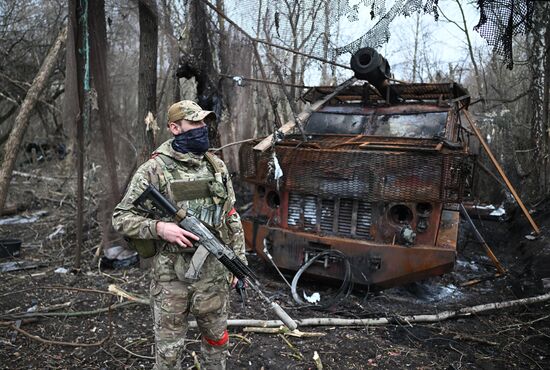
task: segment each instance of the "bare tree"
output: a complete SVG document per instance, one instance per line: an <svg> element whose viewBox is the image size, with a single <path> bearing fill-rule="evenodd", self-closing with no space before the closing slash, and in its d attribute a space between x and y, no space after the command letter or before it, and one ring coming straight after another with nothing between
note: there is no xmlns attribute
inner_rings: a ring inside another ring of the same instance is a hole
<svg viewBox="0 0 550 370"><path fill-rule="evenodd" d="M179 67L177 73L177 77L189 79L194 77L196 83L198 104L204 109L213 110L219 118L222 112L223 100L218 88L219 84L219 77L214 60L214 45L211 39L211 30L209 24L211 18L207 12L205 4L200 0L190 0L187 13L188 23L187 32L182 46ZM220 141L217 126L219 122L213 122L208 125L210 142L212 146L220 146Z"/></svg>
<svg viewBox="0 0 550 370"><path fill-rule="evenodd" d="M478 96L482 98L482 104L485 104L483 100L486 96L484 92L481 75L479 69L478 63L475 56L471 39L463 7L460 0L454 0L459 10L461 18L460 23L449 18L445 14L439 6L438 7L440 14L449 22L455 25L464 35L466 40L466 44L471 64L474 70L474 75L476 84L476 88Z"/></svg>
<svg viewBox="0 0 550 370"><path fill-rule="evenodd" d="M63 28L43 63L30 88L23 102L16 118L15 123L8 140L5 145L3 162L0 171L0 210L4 208L8 189L12 173L22 139L29 124L29 118L39 96L46 85L48 79L54 68L55 62L62 47L66 41L67 33L67 29Z"/></svg>
<svg viewBox="0 0 550 370"><path fill-rule="evenodd" d="M138 4L139 14L140 36L139 71L138 94L138 127L142 124L143 132L143 138L145 145L142 155L144 159L155 149L156 145L154 124L157 110L156 95L157 97L157 66L158 44L158 16L156 0L139 0Z"/></svg>

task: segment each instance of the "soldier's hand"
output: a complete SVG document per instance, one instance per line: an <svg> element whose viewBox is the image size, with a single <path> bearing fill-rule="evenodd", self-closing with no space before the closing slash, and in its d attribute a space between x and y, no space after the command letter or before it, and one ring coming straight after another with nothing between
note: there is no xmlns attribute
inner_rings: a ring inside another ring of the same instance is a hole
<svg viewBox="0 0 550 370"><path fill-rule="evenodd" d="M233 277L231 284L231 287L234 288L235 288L239 280L237 277Z"/></svg>
<svg viewBox="0 0 550 370"><path fill-rule="evenodd" d="M160 221L156 223L157 235L161 238L171 243L177 244L184 248L189 247L193 247L192 242L199 240L199 237L192 233L179 227L178 225L172 222L165 222Z"/></svg>

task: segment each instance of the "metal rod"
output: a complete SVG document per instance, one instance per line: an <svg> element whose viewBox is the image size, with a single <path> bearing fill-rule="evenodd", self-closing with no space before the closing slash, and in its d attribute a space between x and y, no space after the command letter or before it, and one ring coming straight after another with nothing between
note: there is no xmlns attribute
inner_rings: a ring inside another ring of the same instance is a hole
<svg viewBox="0 0 550 370"><path fill-rule="evenodd" d="M521 200L515 189L508 179L502 168L497 161L491 151L488 145L483 138L479 130L474 123L467 110L463 109L463 112L475 134L479 140L485 150L491 161L496 168L502 178L505 182L509 190L527 218L536 234L540 234L540 230L535 222L532 218L525 206Z"/></svg>
<svg viewBox="0 0 550 370"><path fill-rule="evenodd" d="M221 17L226 20L249 39L252 41L253 50L256 61L257 60L259 69L263 79L267 81L267 76L258 50L257 43L258 41L247 33L245 30L240 27L215 6L206 0L201 0L202 2L217 13ZM267 91L269 100L273 110L274 111L275 121L277 128L281 127L280 119L277 108L277 104L275 100L272 92L268 83L265 86Z"/></svg>
<svg viewBox="0 0 550 370"><path fill-rule="evenodd" d="M254 78L249 77L245 77L237 75L233 75L223 74L220 73L219 75L225 78L233 79L235 77L239 77L243 80L246 81L262 83L274 85L281 85L281 84L282 83L273 81ZM287 86L299 88L309 89L314 88L314 86L310 86L293 84L283 83L282 85ZM332 87L330 86L324 86L327 87Z"/></svg>
<svg viewBox="0 0 550 370"><path fill-rule="evenodd" d="M492 261L496 268L499 273L504 274L506 273L506 269L502 265L484 239L477 229L462 203L460 203L460 210L465 219L469 222L473 229L475 235L478 240L482 245L485 251L488 256Z"/></svg>

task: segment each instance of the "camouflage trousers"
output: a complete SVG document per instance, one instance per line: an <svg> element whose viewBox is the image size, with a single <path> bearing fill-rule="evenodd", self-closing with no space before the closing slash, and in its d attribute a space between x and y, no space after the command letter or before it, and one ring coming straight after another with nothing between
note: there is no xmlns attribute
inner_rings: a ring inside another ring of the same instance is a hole
<svg viewBox="0 0 550 370"><path fill-rule="evenodd" d="M181 362L183 355L185 338L188 327L188 313L195 315L201 335L201 369L211 370L226 369L226 350L228 346L227 319L228 284L203 284L199 282L192 284L178 280L166 281L160 281L152 280L151 285L151 298L154 322L154 327L156 347L156 363L154 369L181 369Z"/></svg>

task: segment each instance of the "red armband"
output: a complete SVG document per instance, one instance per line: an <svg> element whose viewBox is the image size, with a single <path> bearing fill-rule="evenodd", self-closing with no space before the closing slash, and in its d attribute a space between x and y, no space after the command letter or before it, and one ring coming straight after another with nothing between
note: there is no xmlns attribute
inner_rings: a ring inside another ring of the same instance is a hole
<svg viewBox="0 0 550 370"><path fill-rule="evenodd" d="M228 212L227 217L229 217L238 212L235 210L237 209L233 208Z"/></svg>
<svg viewBox="0 0 550 370"><path fill-rule="evenodd" d="M225 344L229 341L229 335L227 330L225 330L221 338L222 339L216 340L218 341L205 337L204 335L204 338L210 345L215 346L221 346Z"/></svg>

